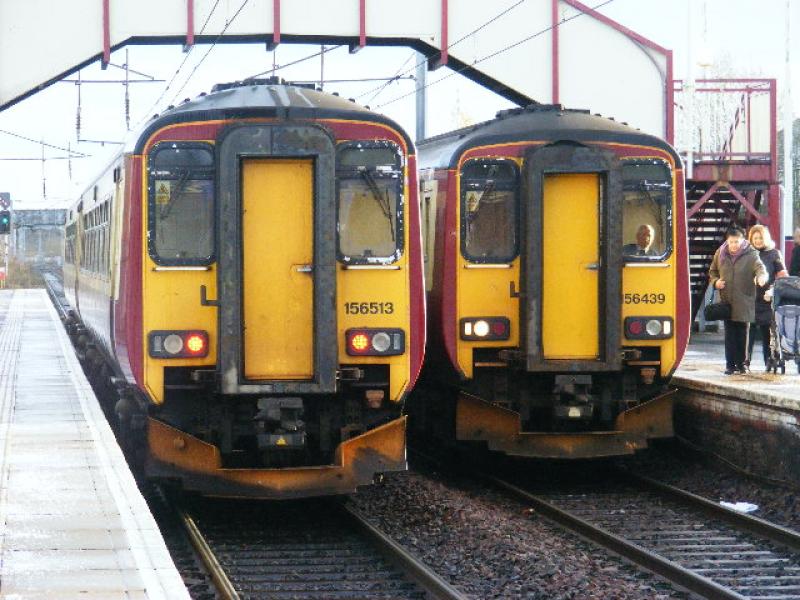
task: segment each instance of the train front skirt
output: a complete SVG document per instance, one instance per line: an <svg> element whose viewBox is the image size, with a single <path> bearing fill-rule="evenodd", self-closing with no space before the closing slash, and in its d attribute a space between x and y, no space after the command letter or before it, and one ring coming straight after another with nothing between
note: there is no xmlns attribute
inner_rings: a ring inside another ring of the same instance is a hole
<svg viewBox="0 0 800 600"><path fill-rule="evenodd" d="M616 417L614 430L583 432L522 432L520 414L463 392L459 394L456 410L456 438L460 441L482 441L487 443L489 450L515 456L551 459L580 459L628 455L647 447L649 439L673 437L673 395L676 390L671 390L621 413Z"/></svg>
<svg viewBox="0 0 800 600"><path fill-rule="evenodd" d="M146 474L151 477L180 480L183 489L221 497L247 497L267 499L286 499L322 495L334 495L354 493L357 486L371 484L376 476L385 472L406 470L406 417L403 416L341 443L336 450L334 465L265 469L223 468L219 448L153 418L148 419L148 438L150 450Z"/></svg>

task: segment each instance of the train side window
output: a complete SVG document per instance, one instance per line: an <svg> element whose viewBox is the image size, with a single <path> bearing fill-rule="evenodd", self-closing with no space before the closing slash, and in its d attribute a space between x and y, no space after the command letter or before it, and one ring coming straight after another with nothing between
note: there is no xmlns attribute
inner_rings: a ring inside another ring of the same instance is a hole
<svg viewBox="0 0 800 600"><path fill-rule="evenodd" d="M212 263L214 252L214 156L212 146L202 143L181 143L168 142L159 144L151 151L149 159L149 254L158 265L203 265Z"/></svg>
<svg viewBox="0 0 800 600"><path fill-rule="evenodd" d="M519 251L518 247L519 181L517 165L511 160L481 159L466 161L461 170L461 250L464 257L473 262L510 262L516 257Z"/></svg>
<svg viewBox="0 0 800 600"><path fill-rule="evenodd" d="M622 252L625 262L658 261L666 259L672 251L672 206L673 198L672 175L670 168L665 161L636 159L623 162L623 230L622 234L623 244Z"/></svg>
<svg viewBox="0 0 800 600"><path fill-rule="evenodd" d="M345 262L360 263L396 261L403 252L403 187L404 183L402 155L397 145L386 141L343 143L337 151L337 209L338 251L339 259Z"/></svg>

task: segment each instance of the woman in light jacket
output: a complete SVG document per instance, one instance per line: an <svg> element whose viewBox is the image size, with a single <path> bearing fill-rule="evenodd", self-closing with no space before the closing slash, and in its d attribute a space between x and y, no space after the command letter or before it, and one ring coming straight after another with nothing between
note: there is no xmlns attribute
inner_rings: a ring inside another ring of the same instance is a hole
<svg viewBox="0 0 800 600"><path fill-rule="evenodd" d="M765 266L760 260L758 251L746 240L744 230L733 224L726 232L726 240L714 255L709 272L709 283L719 290L721 301L729 303L731 307L731 318L725 321L725 341L726 375L737 373L747 373L746 361L747 355L749 323L755 320L756 284L764 286L767 282L768 276Z"/></svg>
<svg viewBox="0 0 800 600"><path fill-rule="evenodd" d="M749 229L748 240L753 247L759 252L759 257L767 270L768 280L766 286L757 286L755 304L755 320L750 324L747 367L749 367L752 356L755 338L754 334L757 327L761 332L764 363L766 367L770 354L770 327L773 317L772 304L772 287L776 278L784 277L788 275L781 253L775 246L767 227L760 225L755 225Z"/></svg>

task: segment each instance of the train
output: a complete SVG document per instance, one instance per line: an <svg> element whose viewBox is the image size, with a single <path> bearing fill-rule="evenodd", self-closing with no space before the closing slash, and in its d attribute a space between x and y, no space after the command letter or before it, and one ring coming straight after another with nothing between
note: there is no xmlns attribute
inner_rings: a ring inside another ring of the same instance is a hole
<svg viewBox="0 0 800 600"><path fill-rule="evenodd" d="M664 140L588 111L541 104L501 111L493 120L417 142L420 170L420 197L428 315L428 342L420 392L409 408L422 433L457 442L463 448L479 446L505 455L547 460L604 458L628 455L647 447L650 440L673 436L671 376L684 354L690 330L690 301L683 165L678 155Z"/></svg>
<svg viewBox="0 0 800 600"><path fill-rule="evenodd" d="M349 493L386 472L406 469L404 401L420 373L425 347L425 304L415 148L407 134L393 121L347 99L301 84L293 85L274 78L216 85L211 92L169 108L146 124L68 210L64 256L64 290L71 309L66 323L93 379L113 390L113 406L106 407L120 442L142 476L205 495L278 499Z"/></svg>

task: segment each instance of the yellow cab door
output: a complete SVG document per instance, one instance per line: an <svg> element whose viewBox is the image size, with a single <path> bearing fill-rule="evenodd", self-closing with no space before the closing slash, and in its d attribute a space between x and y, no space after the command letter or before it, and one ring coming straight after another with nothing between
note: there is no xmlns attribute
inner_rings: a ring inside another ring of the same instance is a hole
<svg viewBox="0 0 800 600"><path fill-rule="evenodd" d="M314 280L313 273L314 251L314 159L296 158L244 158L241 163L242 199L242 264L243 364L244 378L250 380L311 380L314 376Z"/></svg>
<svg viewBox="0 0 800 600"><path fill-rule="evenodd" d="M600 183L598 174L545 174L543 183L542 222L542 353L545 360L596 360L600 357L599 305L600 245L599 241L600 223Z"/></svg>

